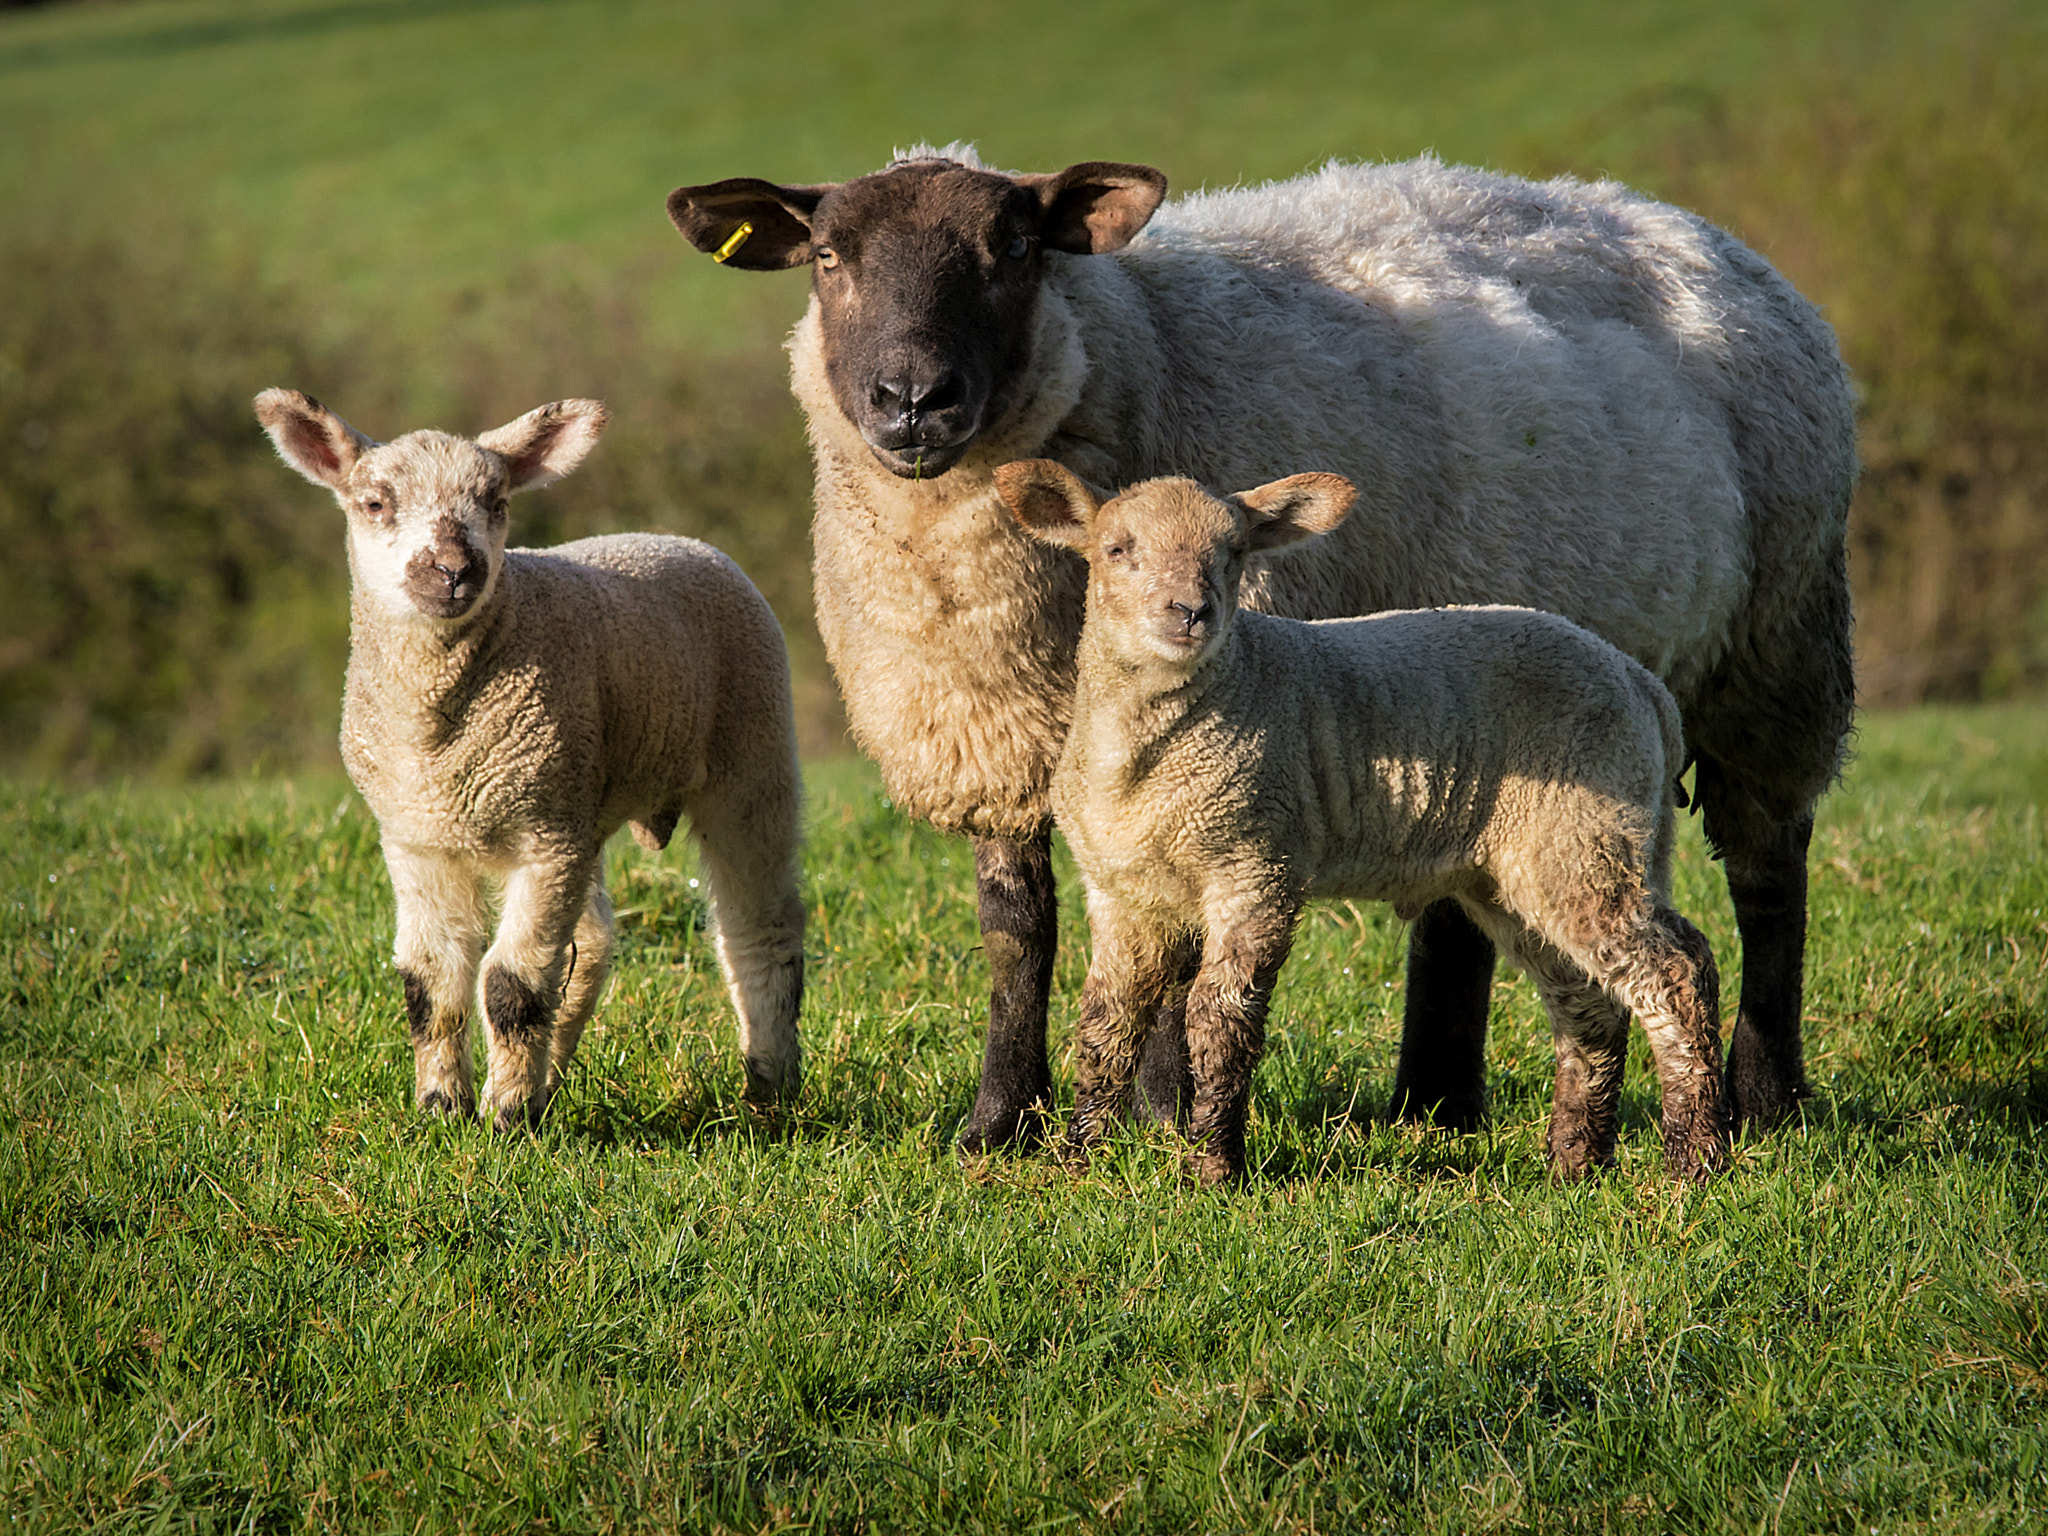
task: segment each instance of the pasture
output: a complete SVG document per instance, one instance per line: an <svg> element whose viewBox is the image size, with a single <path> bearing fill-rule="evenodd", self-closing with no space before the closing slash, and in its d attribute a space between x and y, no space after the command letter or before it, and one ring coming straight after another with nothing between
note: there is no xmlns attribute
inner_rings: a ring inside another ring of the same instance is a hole
<svg viewBox="0 0 2048 1536"><path fill-rule="evenodd" d="M647 1530L2036 1530L2048 1516L2048 712L2020 706L1872 715L1816 838L1806 1040L1817 1095L1798 1124L1741 1146L1730 1177L1690 1193L1661 1180L1646 1049L1633 1041L1620 1167L1584 1188L1548 1187L1539 1155L1550 1055L1534 993L1504 972L1496 984L1489 1131L1462 1139L1383 1123L1401 1001L1401 926L1382 908L1316 908L1283 983L1253 1109L1248 1187L1224 1196L1186 1189L1163 1137L1128 1131L1079 1179L1038 1155L961 1163L951 1142L978 1073L980 987L968 847L904 821L855 762L813 770L805 1093L786 1122L751 1125L687 855L614 846L609 869L624 936L610 994L542 1131L513 1137L416 1118L376 829L344 782L320 777L194 789L10 790L0 800L5 965L0 1020L0 1490L16 1529ZM1678 897L1736 969L1726 897L1694 829L1679 857ZM1063 1050L1086 947L1071 903L1053 1025Z"/></svg>

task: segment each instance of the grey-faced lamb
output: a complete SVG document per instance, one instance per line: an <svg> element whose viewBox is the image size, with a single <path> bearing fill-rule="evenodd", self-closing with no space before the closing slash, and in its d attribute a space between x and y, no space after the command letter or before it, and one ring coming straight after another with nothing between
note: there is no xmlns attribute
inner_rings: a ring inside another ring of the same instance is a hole
<svg viewBox="0 0 2048 1536"><path fill-rule="evenodd" d="M1359 487L1360 507L1328 541L1246 576L1248 606L1307 619L1456 603L1511 603L1565 614L1662 676L1681 703L1708 835L1723 856L1744 953L1727 1086L1738 1119L1768 1126L1807 1090L1799 1044L1808 844L1814 804L1835 776L1854 707L1844 535L1856 464L1851 393L1828 325L1766 262L1718 228L1610 182L1528 182L1434 162L1331 166L1293 181L1191 196L1160 207L1166 178L1150 167L1092 160L1046 176L996 173L959 145L911 151L878 172L832 186L738 178L677 189L668 206L682 234L735 269L809 268L812 303L791 338L792 376L815 452L817 616L857 737L906 811L975 838L981 921L993 986L982 1086L961 1138L975 1148L1026 1136L1049 1088L1044 1026L1055 934L1048 789L1069 719L1085 572L1070 554L1031 541L998 507L991 474L1004 461L1047 456L1106 486L1172 473L1243 487L1304 467L1343 473ZM1483 1113L1483 1046L1493 949L1455 902L1439 902L1413 926L1396 1110L1464 1126ZM1171 1087L1173 1060L1148 1052L1144 1082Z"/></svg>
<svg viewBox="0 0 2048 1536"><path fill-rule="evenodd" d="M501 1130L537 1121L560 1083L608 977L614 926L601 863L605 840L627 821L643 847L659 851L686 817L708 878L718 957L737 1013L748 1101L764 1105L796 1090L805 914L797 883L800 792L787 661L780 629L765 601L729 558L695 539L624 533L540 550L506 549L508 495L568 474L594 446L606 418L600 402L565 399L473 439L426 430L378 444L309 396L275 388L256 397L256 413L287 463L334 494L346 517L352 632L340 738L346 769L376 816L398 908L395 954L415 1056L415 1101L423 1112L476 1113L468 1022L480 988L489 1046L483 1113ZM494 936L487 893L503 893Z"/></svg>
<svg viewBox="0 0 2048 1536"><path fill-rule="evenodd" d="M1052 460L999 467L1001 498L1036 538L1086 556L1090 572L1073 719L1051 787L1056 818L1086 879L1093 952L1081 1002L1072 1144L1084 1152L1132 1086L1142 1041L1160 1010L1182 998L1194 1083L1193 1168L1209 1184L1243 1175L1247 1102L1273 989L1304 901L1318 895L1389 900L1404 918L1451 899L1536 983L1552 1022L1558 1059L1547 1150L1559 1177L1580 1177L1613 1156L1629 1009L1643 1021L1662 1082L1665 1165L1677 1177L1700 1180L1726 1163L1715 963L1704 937L1669 904L1674 782L1684 748L1678 709L1668 690L1642 665L1564 618L1517 607L1448 608L1308 623L1237 610L1247 562L1338 527L1355 494L1340 476L1307 473L1221 500L1186 478L1154 479L1107 499Z"/></svg>

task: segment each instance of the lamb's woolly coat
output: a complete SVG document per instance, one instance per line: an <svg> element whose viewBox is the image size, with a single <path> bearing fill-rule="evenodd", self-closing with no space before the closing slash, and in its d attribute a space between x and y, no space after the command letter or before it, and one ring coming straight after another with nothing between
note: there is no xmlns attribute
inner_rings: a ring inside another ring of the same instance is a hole
<svg viewBox="0 0 2048 1536"><path fill-rule="evenodd" d="M727 555L693 538L623 533L542 549L508 549L491 604L475 620L455 633L381 623L375 600L356 587L341 739L344 763L389 840L492 859L527 858L549 847L589 849L629 820L645 846L664 847L687 803L708 792L733 800L735 818L771 825L792 815L790 787L772 766L794 759L786 660L779 628L766 602Z"/></svg>
<svg viewBox="0 0 2048 1536"><path fill-rule="evenodd" d="M1599 864L1598 848L1618 838L1635 846L1646 869L1664 853L1658 824L1684 747L1676 702L1646 669L1563 618L1519 608L1490 606L1411 611L1305 624L1246 611L1196 674L1153 692L1115 662L1083 654L1076 717L1053 782L1054 812L1092 891L1182 926L1213 913L1329 896L1391 901L1405 918L1446 896L1499 900L1520 911L1557 908L1575 895L1555 888L1560 872Z"/></svg>
<svg viewBox="0 0 2048 1536"><path fill-rule="evenodd" d="M1763 260L1702 220L1609 183L1524 182L1424 160L1385 166L1336 165L1293 182L1190 197L1163 207L1135 242L1108 257L1050 253L1026 387L953 471L930 483L906 483L883 470L832 399L816 302L792 337L793 376L818 459L816 561L818 619L858 737L904 809L951 830L1024 839L1043 830L1051 772L1069 716L1084 574L1072 557L1033 545L1000 510L989 477L1007 459L1052 456L1102 486L1176 472L1231 486L1310 466L1344 474L1361 488L1360 508L1326 547L1251 576L1246 602L1291 616L1322 617L1459 601L1510 602L1564 613L1618 645L1670 682L1703 749L1744 758L1744 791L1772 816L1797 816L1831 780L1849 715L1842 530L1854 472L1852 407L1833 339L1818 315Z"/></svg>

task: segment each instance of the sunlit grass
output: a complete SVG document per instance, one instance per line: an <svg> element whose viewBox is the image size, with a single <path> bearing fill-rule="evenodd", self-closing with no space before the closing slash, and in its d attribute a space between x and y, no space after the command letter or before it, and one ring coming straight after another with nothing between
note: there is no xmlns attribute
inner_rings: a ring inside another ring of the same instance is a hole
<svg viewBox="0 0 2048 1536"><path fill-rule="evenodd" d="M1549 1188L1539 1154L1550 1059L1527 985L1497 983L1488 1131L1426 1136L1381 1121L1399 1023L1401 928L1380 908L1315 911L1286 975L1254 1105L1249 1186L1228 1197L1191 1192L1157 1133L1127 1132L1078 1180L1037 1155L960 1162L951 1145L977 1072L981 998L968 847L904 822L855 762L813 773L805 1095L781 1126L750 1124L688 856L612 852L623 942L612 988L546 1128L519 1138L415 1118L375 828L340 781L90 793L16 788L0 802L6 969L0 1001L0 1500L28 1527L431 1529L1352 1529L2034 1529L2048 1511L2041 1318L2048 1257L2041 1128L2048 1115L2048 860L2040 818L2048 711L2012 708L1873 717L1816 839L1807 1041L1818 1095L1799 1124L1742 1147L1728 1179L1691 1193L1661 1178L1646 1052L1633 1053L1619 1169L1583 1189ZM1693 839L1680 857L1679 898L1736 964L1719 874ZM1063 1052L1085 947L1071 884L1052 1040Z"/></svg>

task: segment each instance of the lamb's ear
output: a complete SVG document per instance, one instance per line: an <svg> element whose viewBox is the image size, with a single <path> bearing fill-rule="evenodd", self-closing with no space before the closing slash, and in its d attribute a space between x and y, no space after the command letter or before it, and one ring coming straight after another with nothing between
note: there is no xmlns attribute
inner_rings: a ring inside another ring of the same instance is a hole
<svg viewBox="0 0 2048 1536"><path fill-rule="evenodd" d="M271 388L254 398L255 414L285 461L313 483L338 490L361 453L378 445L312 397L296 390Z"/></svg>
<svg viewBox="0 0 2048 1536"><path fill-rule="evenodd" d="M1083 162L1049 175L1027 175L1016 179L1038 195L1044 213L1039 237L1047 247L1074 254L1103 254L1123 248L1139 233L1159 206L1168 187L1164 174L1148 165L1112 162Z"/></svg>
<svg viewBox="0 0 2048 1536"><path fill-rule="evenodd" d="M573 471L593 448L606 423L608 414L602 402L590 399L570 399L547 404L477 438L479 445L506 458L510 474L510 489L515 491L549 483Z"/></svg>
<svg viewBox="0 0 2048 1536"><path fill-rule="evenodd" d="M1278 549L1333 530L1344 520L1357 495L1352 482L1336 474L1304 473L1273 482L1230 498L1248 517L1251 548L1256 551Z"/></svg>
<svg viewBox="0 0 2048 1536"><path fill-rule="evenodd" d="M807 264L812 260L810 219L818 204L835 184L784 186L756 178L731 178L717 183L676 188L667 198L667 212L680 233L699 250L711 254L723 265L746 270L780 270Z"/></svg>
<svg viewBox="0 0 2048 1536"><path fill-rule="evenodd" d="M1088 546L1090 522L1103 502L1108 498L1056 461L1040 459L1011 462L993 471L998 497L1029 533L1040 540L1085 552Z"/></svg>

